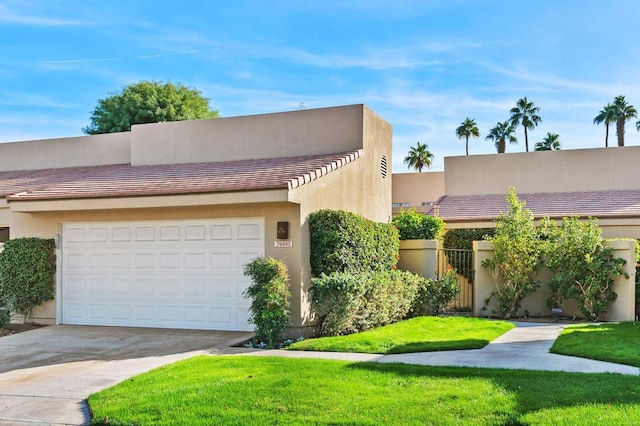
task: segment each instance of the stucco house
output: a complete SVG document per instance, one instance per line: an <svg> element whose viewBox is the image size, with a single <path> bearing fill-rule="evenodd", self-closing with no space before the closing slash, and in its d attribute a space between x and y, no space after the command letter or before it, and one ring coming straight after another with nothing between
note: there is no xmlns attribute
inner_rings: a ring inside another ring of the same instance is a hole
<svg viewBox="0 0 640 426"><path fill-rule="evenodd" d="M394 212L402 205L406 209L412 207L429 214L441 217L447 223L447 229L493 227L495 218L508 208L505 198L509 186L515 187L518 197L526 202L536 219L547 217L558 219L568 216L597 217L605 238L640 238L640 167L640 146L621 147L447 157L443 172L393 174L393 202Z"/></svg>
<svg viewBox="0 0 640 426"><path fill-rule="evenodd" d="M138 125L124 133L0 144L0 240L21 237L55 238L57 249L56 297L32 313L35 321L48 323L232 330L253 330L247 322L249 301L242 294L249 282L241 269L248 260L263 255L285 260L289 268L294 332L311 324L307 291L310 280L308 214L319 209L345 209L385 223L391 217L391 177L392 127L363 104L339 107L218 119Z"/></svg>

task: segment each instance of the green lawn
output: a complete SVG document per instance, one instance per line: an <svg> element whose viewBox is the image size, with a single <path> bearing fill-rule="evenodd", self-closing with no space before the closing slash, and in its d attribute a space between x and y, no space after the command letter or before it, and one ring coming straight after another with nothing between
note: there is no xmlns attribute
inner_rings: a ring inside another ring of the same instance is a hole
<svg viewBox="0 0 640 426"><path fill-rule="evenodd" d="M399 364L353 363L341 361L241 356L199 356L154 370L126 381L114 387L90 396L88 400L93 417L92 424L189 425L233 424L238 425L269 424L430 425L599 425L603 424L622 425L640 424L640 377L605 374L587 374L510 370L412 366Z"/></svg>
<svg viewBox="0 0 640 426"><path fill-rule="evenodd" d="M493 340L514 327L512 323L500 321L469 317L442 317L427 316L414 318L371 330L351 335L309 339L292 344L288 349L295 350L372 353L385 354L470 349L478 349L483 347Z"/></svg>
<svg viewBox="0 0 640 426"><path fill-rule="evenodd" d="M553 353L576 356L585 358L612 362L640 367L640 322L623 322L618 324L613 323L592 325L582 325L567 327L555 342L551 349Z"/></svg>

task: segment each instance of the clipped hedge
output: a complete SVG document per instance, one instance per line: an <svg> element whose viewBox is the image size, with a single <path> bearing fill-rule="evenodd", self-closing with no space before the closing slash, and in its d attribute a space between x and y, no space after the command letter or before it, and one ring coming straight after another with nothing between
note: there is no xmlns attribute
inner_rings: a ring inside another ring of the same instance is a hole
<svg viewBox="0 0 640 426"><path fill-rule="evenodd" d="M4 249L0 254L0 298L6 305L9 311L18 313L22 315L24 324L28 321L32 309L49 300L53 299L55 290L54 286L56 266L55 244L53 239L28 238L18 238L7 241L4 245Z"/></svg>
<svg viewBox="0 0 640 426"><path fill-rule="evenodd" d="M354 273L390 270L395 269L398 260L399 242L399 235L397 229L392 224L374 222L354 213L345 211L327 210L322 210L313 213L309 216L310 238L310 253L311 271L313 275L319 276L336 272L347 272Z"/></svg>
<svg viewBox="0 0 640 426"><path fill-rule="evenodd" d="M408 271L394 271L372 272L356 274L339 272L313 279L310 291L312 306L319 318L320 335L341 335L354 333L399 321L405 318L411 309L421 287L425 285L425 279Z"/></svg>
<svg viewBox="0 0 640 426"><path fill-rule="evenodd" d="M472 250L472 241L477 241L486 240L495 234L495 228L472 228L470 229L451 229L446 232L443 239L443 247L446 249L459 249Z"/></svg>
<svg viewBox="0 0 640 426"><path fill-rule="evenodd" d="M392 223L398 228L401 240L422 239L438 239L443 231L445 224L441 218L418 213L414 207L407 211L403 210L392 219Z"/></svg>

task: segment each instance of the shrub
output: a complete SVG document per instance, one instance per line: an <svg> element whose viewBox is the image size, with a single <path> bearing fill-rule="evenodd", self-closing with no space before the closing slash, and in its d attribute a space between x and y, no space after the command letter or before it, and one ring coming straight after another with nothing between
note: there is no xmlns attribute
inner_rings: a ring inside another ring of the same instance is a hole
<svg viewBox="0 0 640 426"><path fill-rule="evenodd" d="M321 335L336 335L349 334L362 331L398 321L405 318L411 308L421 286L425 279L409 272L395 271L372 272L357 274L338 272L313 279L310 289L311 300L314 311L318 316Z"/></svg>
<svg viewBox="0 0 640 426"><path fill-rule="evenodd" d="M422 315L426 314L437 315L443 312L445 308L453 302L459 295L461 290L458 279L458 275L453 269L445 273L440 279L436 280L426 279L425 284L419 287L419 291L412 308L412 312L414 316Z"/></svg>
<svg viewBox="0 0 640 426"><path fill-rule="evenodd" d="M472 228L470 229L455 229L447 230L443 239L443 248L448 249L471 250L473 241L487 240L494 236L496 230L492 228Z"/></svg>
<svg viewBox="0 0 640 426"><path fill-rule="evenodd" d="M310 237L310 258L312 275L318 276L335 272L348 272L353 273L390 270L395 268L398 260L399 238L397 229L391 224L374 222L352 212L329 210L323 210L312 213L309 217Z"/></svg>
<svg viewBox="0 0 640 426"><path fill-rule="evenodd" d="M245 296L252 299L249 322L255 325L255 339L259 342L265 342L269 347L273 347L281 338L290 323L289 313L290 301L290 292L288 284L289 279L286 265L281 261L271 258L260 257L253 260L244 266L244 275L250 277L253 282L244 292Z"/></svg>
<svg viewBox="0 0 640 426"><path fill-rule="evenodd" d="M491 239L494 246L494 256L490 259L486 259L482 266L502 278L502 284L498 285L491 297L497 296L497 304L501 315L506 318L510 318L516 315L521 306L522 300L537 289L540 284L534 278L541 267L544 244L534 223L532 211L525 208L525 203L519 200L513 187L508 189L507 200L510 206L508 211L499 215L495 222L496 226L495 235Z"/></svg>
<svg viewBox="0 0 640 426"><path fill-rule="evenodd" d="M407 211L403 210L397 215L393 217L392 222L397 228L399 232L401 240L418 239L439 239L445 224L441 218L418 213L413 207Z"/></svg>
<svg viewBox="0 0 640 426"><path fill-rule="evenodd" d="M53 239L28 238L19 238L7 241L4 245L4 249L0 255L0 300L4 301L9 312L16 312L22 315L23 323L27 323L33 308L53 298L56 266L55 244Z"/></svg>
<svg viewBox="0 0 640 426"><path fill-rule="evenodd" d="M559 304L568 299L576 300L580 310L588 320L596 320L607 311L607 305L617 297L612 288L616 277L623 273L624 259L614 257L612 248L605 246L597 220L593 219L583 222L577 217L563 218L561 226L557 226L556 223L548 220L542 223L550 244L547 253L547 266L553 274L549 284L551 291L548 301L549 307Z"/></svg>

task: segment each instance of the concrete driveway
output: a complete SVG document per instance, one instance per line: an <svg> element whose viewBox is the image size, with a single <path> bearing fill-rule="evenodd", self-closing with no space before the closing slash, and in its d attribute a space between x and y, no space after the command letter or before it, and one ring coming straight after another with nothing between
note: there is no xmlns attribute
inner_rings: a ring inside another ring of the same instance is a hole
<svg viewBox="0 0 640 426"><path fill-rule="evenodd" d="M52 326L0 338L0 424L65 425L82 425L89 422L89 414L85 401L90 394L111 386L129 377L169 363L203 353L215 353L249 338L253 334L245 332L230 332L78 326Z"/></svg>

